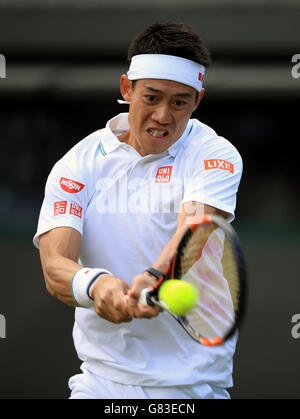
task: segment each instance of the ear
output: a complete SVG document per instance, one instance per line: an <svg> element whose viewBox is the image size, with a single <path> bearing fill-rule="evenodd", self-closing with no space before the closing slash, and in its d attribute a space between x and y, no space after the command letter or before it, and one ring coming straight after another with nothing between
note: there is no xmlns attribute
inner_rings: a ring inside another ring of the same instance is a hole
<svg viewBox="0 0 300 419"><path fill-rule="evenodd" d="M126 74L123 74L120 79L120 90L124 100L130 103L131 99L132 84L131 80L129 80Z"/></svg>
<svg viewBox="0 0 300 419"><path fill-rule="evenodd" d="M201 101L202 100L205 93L205 89L203 87L201 91L202 92L199 92L197 100L195 104L195 106L193 112L197 109Z"/></svg>

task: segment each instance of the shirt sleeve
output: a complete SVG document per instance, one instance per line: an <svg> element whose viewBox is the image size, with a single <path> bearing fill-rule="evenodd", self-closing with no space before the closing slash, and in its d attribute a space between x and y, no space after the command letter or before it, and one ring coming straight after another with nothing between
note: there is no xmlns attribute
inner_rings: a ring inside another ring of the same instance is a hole
<svg viewBox="0 0 300 419"><path fill-rule="evenodd" d="M33 240L34 245L39 248L39 237L43 234L55 228L62 227L70 227L76 229L82 236L83 230L83 222L85 213L89 200L89 194L86 175L81 168L80 159L73 150L55 164L47 180L44 198L40 213L37 231Z"/></svg>
<svg viewBox="0 0 300 419"><path fill-rule="evenodd" d="M241 156L233 145L225 139L221 137L220 137L204 143L196 155L190 168L189 176L185 181L184 195L181 204L192 201L199 202L206 204L231 214L230 223L235 218L236 199L243 169L243 165Z"/></svg>

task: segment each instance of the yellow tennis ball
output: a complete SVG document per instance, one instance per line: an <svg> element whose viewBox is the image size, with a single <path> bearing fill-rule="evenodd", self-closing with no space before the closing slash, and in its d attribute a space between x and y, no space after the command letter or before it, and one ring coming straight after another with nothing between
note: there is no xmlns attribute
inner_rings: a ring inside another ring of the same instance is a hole
<svg viewBox="0 0 300 419"><path fill-rule="evenodd" d="M197 301L198 295L197 289L191 284L186 281L175 279L165 281L159 288L158 295L159 299L165 303L168 307L171 312L177 315L182 316L184 315L194 307Z"/></svg>

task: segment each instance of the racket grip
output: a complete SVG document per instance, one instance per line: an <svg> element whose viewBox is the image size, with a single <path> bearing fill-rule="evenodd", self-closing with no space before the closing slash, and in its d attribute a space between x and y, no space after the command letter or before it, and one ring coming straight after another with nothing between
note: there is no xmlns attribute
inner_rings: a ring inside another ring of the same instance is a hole
<svg viewBox="0 0 300 419"><path fill-rule="evenodd" d="M139 301L142 304L146 306L153 306L153 302L152 304L150 297L150 294L152 290L151 288L146 288L142 290L140 294Z"/></svg>

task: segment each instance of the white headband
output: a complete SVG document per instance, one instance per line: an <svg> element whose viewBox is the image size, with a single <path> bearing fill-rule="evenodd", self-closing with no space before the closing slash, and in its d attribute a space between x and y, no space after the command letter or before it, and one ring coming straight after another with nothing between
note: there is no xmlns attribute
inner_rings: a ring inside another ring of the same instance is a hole
<svg viewBox="0 0 300 419"><path fill-rule="evenodd" d="M129 80L148 79L161 79L170 80L185 84L194 88L199 92L201 91L205 72L205 67L202 65L190 60L176 56L159 54L143 54L132 57L132 58L129 70L127 74ZM128 103L123 101L117 101L120 103Z"/></svg>

